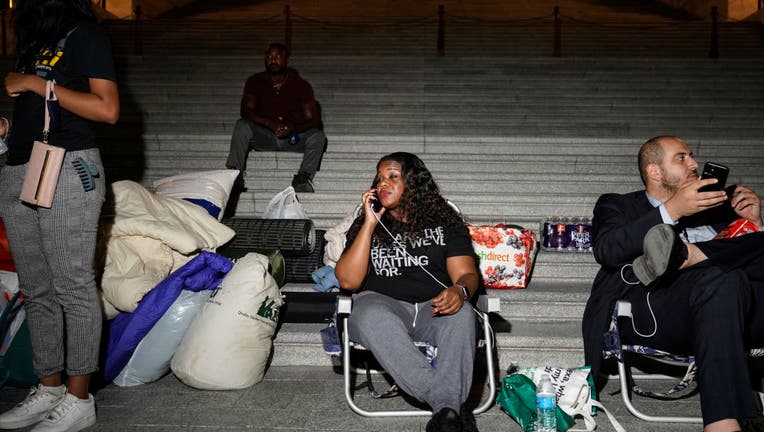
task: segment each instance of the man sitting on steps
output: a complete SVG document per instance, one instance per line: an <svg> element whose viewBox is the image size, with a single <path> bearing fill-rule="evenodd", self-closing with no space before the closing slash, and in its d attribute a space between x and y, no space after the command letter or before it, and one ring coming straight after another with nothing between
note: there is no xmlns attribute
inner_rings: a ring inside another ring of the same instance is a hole
<svg viewBox="0 0 764 432"><path fill-rule="evenodd" d="M741 431L741 421L747 422L756 414L747 365L747 349L764 345L764 233L758 232L727 239L715 239L718 232L736 218L742 218L762 228L761 200L750 188L740 185L717 191L699 191L703 186L717 184L717 179L700 179L696 171L698 166L687 144L677 137L661 136L647 141L639 150L639 170L646 189L626 194L604 194L595 205L592 230L594 255L601 268L595 279L583 318L583 331L586 360L595 376L601 378L603 333L607 330L615 303L621 298L632 302L632 323L621 323L619 330L623 343L643 345L679 354L694 354L698 365L698 381L705 432Z"/></svg>
<svg viewBox="0 0 764 432"><path fill-rule="evenodd" d="M252 149L260 151L287 151L304 153L302 162L298 171L291 182L296 192L314 192L312 180L319 167L326 143L326 136L320 128L321 122L318 108L311 85L299 76L297 72L287 66L289 54L287 47L280 43L271 43L265 51L265 71L253 75L248 78L245 85L240 110L241 117L236 123L226 164L228 168L241 170L241 174L237 180L237 187L244 191L244 178L248 153Z"/></svg>

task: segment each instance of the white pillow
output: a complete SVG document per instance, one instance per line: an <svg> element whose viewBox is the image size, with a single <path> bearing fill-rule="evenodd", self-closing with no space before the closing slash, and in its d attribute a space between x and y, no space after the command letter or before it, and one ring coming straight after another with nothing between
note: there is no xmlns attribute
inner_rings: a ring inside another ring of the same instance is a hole
<svg viewBox="0 0 764 432"><path fill-rule="evenodd" d="M239 170L228 169L226 170L214 170L183 174L160 179L154 182L154 193L163 196L183 199L199 205L207 210L210 215L221 220L235 180L239 174Z"/></svg>

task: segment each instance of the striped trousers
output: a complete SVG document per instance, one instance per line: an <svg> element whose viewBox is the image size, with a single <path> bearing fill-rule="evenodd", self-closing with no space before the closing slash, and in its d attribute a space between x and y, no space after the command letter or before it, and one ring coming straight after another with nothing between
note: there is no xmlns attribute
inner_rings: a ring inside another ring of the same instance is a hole
<svg viewBox="0 0 764 432"><path fill-rule="evenodd" d="M25 298L25 306L33 351L35 373L40 377L46 377L65 370L68 375L84 375L97 371L102 322L102 312L95 281L94 258L99 217L105 194L105 185L102 162L96 148L66 153L52 208L48 209L28 205L18 200L27 165L0 167L0 214L6 226L10 248L18 273L20 289ZM95 164L101 173L94 190L85 192L83 184L71 162L79 156L89 165Z"/></svg>

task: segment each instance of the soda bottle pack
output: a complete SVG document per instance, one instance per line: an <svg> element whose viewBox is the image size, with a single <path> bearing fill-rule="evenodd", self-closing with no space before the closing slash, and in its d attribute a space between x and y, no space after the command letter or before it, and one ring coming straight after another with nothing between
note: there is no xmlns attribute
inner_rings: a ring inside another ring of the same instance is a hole
<svg viewBox="0 0 764 432"><path fill-rule="evenodd" d="M586 217L549 217L543 221L541 225L542 238L542 248L549 251L568 252L589 252L592 250L591 237L591 219Z"/></svg>

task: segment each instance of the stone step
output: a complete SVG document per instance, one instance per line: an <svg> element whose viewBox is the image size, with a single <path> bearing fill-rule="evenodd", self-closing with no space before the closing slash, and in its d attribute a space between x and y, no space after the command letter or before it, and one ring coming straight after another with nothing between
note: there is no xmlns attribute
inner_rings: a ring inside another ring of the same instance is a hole
<svg viewBox="0 0 764 432"><path fill-rule="evenodd" d="M319 92L324 88L339 92L395 87L403 89L436 89L442 92L464 88L471 90L500 89L515 91L565 89L573 92L587 90L619 90L635 93L640 89L659 89L666 94L686 94L688 89L704 89L701 93L692 96L702 98L709 94L721 94L722 89L734 89L739 93L741 84L755 84L764 64L761 60L736 61L731 59L694 61L690 59L649 61L613 59L588 59L584 61L573 59L552 59L546 60L480 57L482 58L428 58L402 63L388 57L366 57L350 59L330 56L304 56L294 55L289 63L311 81ZM241 90L244 78L261 69L259 60L248 56L229 56L225 57L200 55L191 57L162 55L138 57L134 56L116 57L121 80L134 81L133 85L138 91L162 92L166 89L212 89L214 94L236 94ZM0 58L0 65L13 66L13 58ZM156 75L155 68L161 68L165 73ZM594 98L602 95L593 92L587 95ZM709 82L714 86L702 87Z"/></svg>
<svg viewBox="0 0 764 432"><path fill-rule="evenodd" d="M656 87L665 82L677 84L680 88L697 85L700 79L710 79L722 86L734 87L734 83L724 82L723 77L736 75L743 83L755 79L754 71L761 68L761 59L721 59L717 60L675 59L651 59L650 63L642 60L610 58L606 59L521 59L510 57L448 57L424 56L401 63L388 56L339 57L329 54L313 56L295 54L290 59L290 66L303 75L322 80L328 85L339 87L346 78L351 88L364 84L363 78L374 79L366 84L370 86L390 84L417 86L427 82L438 82L451 85L468 84L475 85L488 81L517 79L520 84L524 82L538 82L543 88L575 81L607 85L632 81L639 85ZM159 83L172 83L177 88L198 78L216 87L218 82L226 83L235 78L246 77L263 69L261 53L254 53L247 56L214 56L201 54L193 57L174 55L119 56L115 58L119 72L128 77L146 78L151 76L151 70L160 65L169 75L155 76ZM13 64L8 58L0 60L6 64ZM210 74L219 74L220 81L213 78ZM654 80L646 80L651 72ZM692 69L681 68L682 63Z"/></svg>
<svg viewBox="0 0 764 432"><path fill-rule="evenodd" d="M524 365L540 365L551 364L563 367L576 367L584 364L583 347L580 320L560 321L549 323L517 320L510 323L505 322L500 317L494 319L501 322L494 323L496 353L498 354L498 364L504 368L513 363ZM285 323L281 326L274 341L272 366L331 366L338 365L338 359L329 356L323 351L319 331L327 325L323 324ZM507 330L500 330L495 327Z"/></svg>
<svg viewBox="0 0 764 432"><path fill-rule="evenodd" d="M565 260L559 259L561 255L574 255L574 253L554 253L550 255L548 251L541 251L533 269L532 276L528 287L523 289L501 290L489 289L487 294L500 300L501 308L500 315L506 320L511 321L515 320L541 322L567 321L581 319L584 307L589 295L592 279L582 279L568 278L563 275L555 278L553 273L557 272L556 263ZM290 293L307 293L314 292L313 284L289 282L282 289L288 303ZM578 267L589 267L588 271L597 271L599 267L589 253L568 262L576 261Z"/></svg>
<svg viewBox="0 0 764 432"><path fill-rule="evenodd" d="M442 106L430 105L408 106L404 109L396 109L395 105L381 106L371 106L364 104L322 108L322 119L328 133L358 133L374 125L438 127L453 122L474 128L487 127L497 128L508 123L525 124L536 124L544 121L559 124L580 122L586 124L592 124L595 117L600 124L629 124L638 127L644 125L686 127L690 126L702 128L709 124L760 130L759 119L760 111L764 104L754 104L729 108L725 111L713 112L711 104L696 107L676 115L676 106L667 105L650 110L646 107L608 106L582 106L578 112L573 106L552 108L544 104L531 105L524 102L503 111L499 105L484 105L467 113L462 113L458 105ZM131 113L128 109L123 114L122 121L135 117L147 125L183 125L185 119L202 128L209 124L226 124L231 131L238 116L232 106L210 115L208 107L198 106L184 110L183 118L178 118L177 111L182 108L183 102L165 102L165 105L143 106Z"/></svg>
<svg viewBox="0 0 764 432"><path fill-rule="evenodd" d="M480 121L487 114L501 111L501 115L495 117L535 116L541 114L547 116L576 118L595 115L616 118L638 116L642 118L660 120L673 113L679 105L688 105L682 116L689 119L728 119L732 117L752 117L762 106L761 98L748 91L737 96L727 93L723 97L689 98L683 95L664 95L660 98L639 96L632 94L622 95L610 93L580 103L586 91L577 96L571 90L565 97L539 94L503 94L487 91L467 96L460 95L455 91L445 95L397 94L370 91L363 95L352 93L326 96L317 91L317 97L322 107L322 117L325 123L350 118L383 116L387 119L412 118L424 121L440 115L448 115ZM209 113L209 104L220 105L220 110L214 115L208 115L207 119L214 120L230 118L227 114L235 116L238 112L239 92L234 95L218 95L207 97L197 94L192 98L179 94L141 94L141 105L127 108L122 115L138 115L144 113L151 116L181 112L192 114ZM475 107L468 116L462 116L463 103L474 103ZM230 121L232 126L236 118ZM554 90L549 93L560 93ZM677 116L670 119L676 121Z"/></svg>
<svg viewBox="0 0 764 432"><path fill-rule="evenodd" d="M506 163L533 164L550 161L550 156L569 157L572 163L555 169L555 173L586 172L611 173L607 165L629 161L642 142L634 139L622 144L592 141L587 146L555 139L530 141L506 139L466 139L439 137L435 136L424 141L419 137L390 137L384 140L399 148L419 143L419 152L432 166L431 170L451 170L460 166L471 169L493 164L501 165ZM156 142L153 146L148 144L145 153L148 157L161 160L170 156L189 161L214 159L222 152L227 154L230 138L228 134L206 139L202 138L168 137L166 142ZM332 170L362 171L374 166L379 152L380 139L372 136L367 139L360 138L344 141L342 135L332 139L325 155L324 166ZM730 140L724 145L694 142L688 138L688 145L697 148L696 157L714 154L725 154L730 164L744 165L757 165L764 157L764 150L756 151L759 146L756 141L750 142ZM252 151L249 157L258 169L276 168L278 162L289 163L301 160L301 152ZM118 154L121 149L108 149L111 154ZM504 151L499 152L489 151L500 146ZM367 152L359 152L359 147L367 147ZM472 148L473 152L464 152L465 148ZM482 150L488 145L489 152ZM743 154L741 149L752 153Z"/></svg>
<svg viewBox="0 0 764 432"><path fill-rule="evenodd" d="M635 150L644 142L644 138L609 138L574 136L557 137L551 136L506 136L500 137L474 136L469 138L444 136L365 135L331 135L326 155L337 154L337 158L369 159L372 163L376 162L375 156L405 148L418 154L427 154L428 160L444 155L469 160L484 158L492 160L503 155L513 160L544 160L551 154L566 154L589 160L607 160L614 157L628 159L633 158ZM220 152L211 149L222 149L227 153L231 132L216 134L189 134L177 133L145 134L141 136L144 150L154 152L159 157L163 151L176 155L183 153L210 152L212 157ZM684 139L691 147L696 157L722 155L738 164L750 158L764 157L764 148L759 139L689 137ZM287 153L259 152L252 162L264 160L275 162L280 159L298 159L300 155ZM99 136L118 142L124 138L115 127L101 130ZM122 144L101 150L116 153L124 150ZM480 152L465 153L465 147L473 147Z"/></svg>
<svg viewBox="0 0 764 432"><path fill-rule="evenodd" d="M586 182L590 192L608 191L612 188L639 188L640 182L636 169L629 169L633 161L633 155L613 157L567 154L560 152L544 155L514 156L503 152L496 155L481 155L474 157L454 155L450 158L424 153L419 153L443 190L453 193L478 191L486 185L500 186L503 192L512 193L532 190L537 193L554 195L567 192L576 192L582 182ZM367 187L374 172L375 163L382 153L351 157L336 153L327 153L322 163L322 169L316 177L314 183L324 193L336 189L333 185L343 185L345 192L362 190ZM157 179L181 173L221 168L227 151L201 152L196 156L186 152L186 157L177 157L174 151L159 153L147 152L142 182L147 186ZM289 182L301 163L301 154L276 154L276 159L256 152L250 159L245 182L259 191L270 191L279 190L283 184ZM733 169L731 181L744 181L751 185L764 182L760 168L764 158L760 157L747 158L726 156L722 161ZM698 155L699 160L709 160L713 155Z"/></svg>
<svg viewBox="0 0 764 432"><path fill-rule="evenodd" d="M481 129L481 136L488 138L505 137L509 131L520 136L534 135L557 137L573 136L586 137L626 137L643 140L659 131L686 137L691 140L697 138L718 140L726 137L734 139L752 139L764 135L764 127L750 119L737 122L734 128L724 121L716 121L712 122L700 120L685 124L675 121L653 119L632 123L626 118L604 121L592 121L588 119L564 119L552 118L545 120L536 118L528 119L524 118L495 120L490 116L478 124L445 119L440 122L407 122L393 123L383 120L351 119L326 125L325 132L329 138L339 135L352 134L362 134L374 136L396 135L425 137L429 139L447 136L469 139L475 135L474 130ZM231 116L220 118L218 122L208 122L210 116L198 115L189 115L189 124L179 120L165 118L161 122L137 121L130 123L129 118L123 118L120 125L124 129L131 129L136 132L141 131L145 134L154 135L166 133L177 134L192 132L230 134L236 119Z"/></svg>
<svg viewBox="0 0 764 432"><path fill-rule="evenodd" d="M600 56L707 57L709 48L710 24L675 21L652 27L650 32L644 32L644 23L620 25L598 25L564 20L562 27L562 54L568 56ZM437 31L436 18L431 15L429 20L393 27L396 31L387 31L391 26L332 26L323 22L293 21L292 36L292 48L294 52L327 53L338 55L363 55L420 56L425 53L434 55ZM142 23L143 53L162 53L171 48L178 53L223 53L250 54L252 45L265 46L268 41L281 38L284 33L283 17L276 15L271 20L252 22L233 21L208 23L196 23L185 21L159 20ZM480 55L487 53L520 56L524 55L551 56L553 22L550 14L544 19L532 22L481 23L448 20L446 28L446 52L450 55L474 56L478 47ZM752 23L720 23L720 52L727 56L755 57L764 51L755 41L761 33L760 27ZM130 23L114 22L108 25L114 39L116 52L131 52L133 47ZM240 41L243 36L251 44L231 43Z"/></svg>
<svg viewBox="0 0 764 432"><path fill-rule="evenodd" d="M499 364L505 367L512 363L524 365L551 364L573 367L583 365L583 352L580 326L583 308L587 298L591 279L564 283L558 281L546 282L537 280L534 275L529 288L517 290L490 290L489 294L501 298L501 313L492 316L492 326L495 332ZM273 365L331 366L339 364L323 352L319 332L327 324L285 323L281 327L274 342ZM283 288L288 300L290 291L305 292L313 289L309 284L290 284Z"/></svg>

